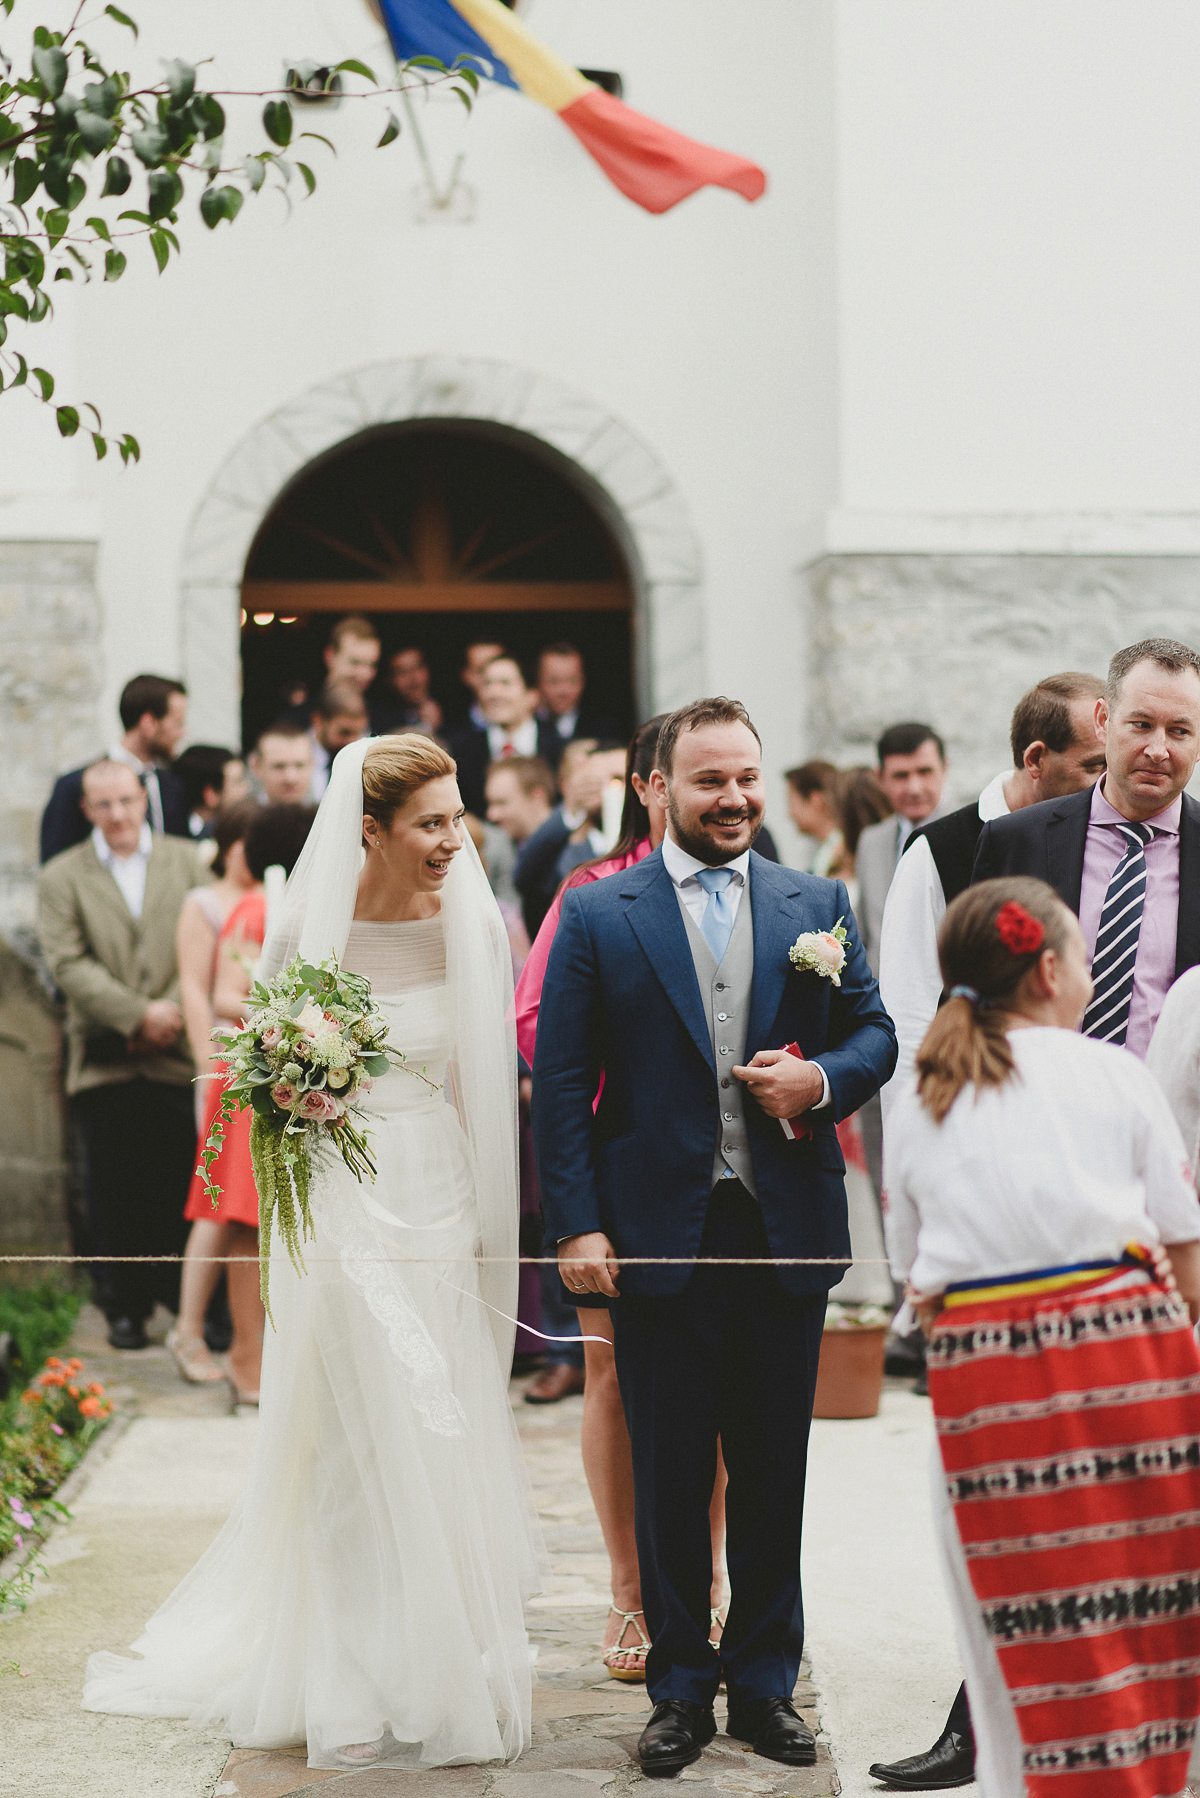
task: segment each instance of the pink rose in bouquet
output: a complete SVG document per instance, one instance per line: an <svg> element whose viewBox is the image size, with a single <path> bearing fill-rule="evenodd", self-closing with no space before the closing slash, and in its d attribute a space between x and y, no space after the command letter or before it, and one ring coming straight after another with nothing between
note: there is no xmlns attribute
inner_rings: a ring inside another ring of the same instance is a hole
<svg viewBox="0 0 1200 1798"><path fill-rule="evenodd" d="M296 1086L289 1082L282 1081L272 1086L272 1097L276 1105L287 1110L295 1103L299 1090Z"/></svg>
<svg viewBox="0 0 1200 1798"><path fill-rule="evenodd" d="M297 1108L298 1115L303 1119L323 1123L331 1123L342 1114L343 1107L330 1093L322 1091L310 1091L303 1096Z"/></svg>

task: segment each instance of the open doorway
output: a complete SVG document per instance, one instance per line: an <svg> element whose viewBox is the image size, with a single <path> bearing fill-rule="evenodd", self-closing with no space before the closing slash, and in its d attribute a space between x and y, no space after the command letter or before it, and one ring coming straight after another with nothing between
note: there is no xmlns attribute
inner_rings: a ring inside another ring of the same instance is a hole
<svg viewBox="0 0 1200 1798"><path fill-rule="evenodd" d="M401 647L420 646L427 658L448 729L465 715L470 697L457 679L465 645L474 638L492 636L529 663L546 643L566 639L581 649L588 672L588 705L633 727L635 707L632 667L633 576L618 520L591 478L542 441L507 427L478 421L435 419L384 426L348 440L308 465L283 490L258 530L247 559L242 594L243 733L248 744L303 691L315 698L323 677L323 650L336 619L352 612L370 617L383 638L384 656Z"/></svg>

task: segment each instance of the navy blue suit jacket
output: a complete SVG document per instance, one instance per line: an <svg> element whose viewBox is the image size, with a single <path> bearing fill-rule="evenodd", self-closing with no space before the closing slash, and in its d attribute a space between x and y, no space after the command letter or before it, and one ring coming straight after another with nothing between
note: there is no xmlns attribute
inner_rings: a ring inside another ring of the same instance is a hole
<svg viewBox="0 0 1200 1798"><path fill-rule="evenodd" d="M566 892L540 1003L534 1073L533 1122L547 1238L551 1241L602 1229L622 1256L687 1256L697 1254L704 1228L720 1120L718 1078L705 1009L676 892L658 851L624 872ZM747 1123L758 1196L773 1255L847 1257L850 1248L841 1154L834 1123L858 1109L890 1077L896 1062L895 1032L869 969L843 884L797 872L751 854L749 886L754 928L754 975L744 1056L797 1042L806 1057L821 1062L829 1081L833 1104L812 1116L814 1140L790 1143L779 1125L746 1097ZM791 967L787 951L801 932L831 929L841 916L849 933L841 986ZM618 1282L623 1294L666 1295L683 1289L692 1270L680 1267L625 1267ZM842 1277L842 1267L780 1268L780 1282L793 1295L820 1293ZM595 1115L592 1104L603 1069L605 1086Z"/></svg>

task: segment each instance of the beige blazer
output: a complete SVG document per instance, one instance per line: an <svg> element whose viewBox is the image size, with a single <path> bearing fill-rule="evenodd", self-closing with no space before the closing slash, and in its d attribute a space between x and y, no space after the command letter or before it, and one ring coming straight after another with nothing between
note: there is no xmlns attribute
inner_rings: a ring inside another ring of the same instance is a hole
<svg viewBox="0 0 1200 1798"><path fill-rule="evenodd" d="M40 940L51 974L67 1000L67 1092L72 1093L137 1077L183 1085L193 1080L194 1068L184 1032L168 1052L92 1062L84 1048L88 1033L106 1028L128 1038L136 1034L150 999L180 1000L174 936L185 893L208 879L194 846L183 839L155 834L148 867L142 919L134 920L111 872L101 864L90 839L52 858L41 871L38 888Z"/></svg>

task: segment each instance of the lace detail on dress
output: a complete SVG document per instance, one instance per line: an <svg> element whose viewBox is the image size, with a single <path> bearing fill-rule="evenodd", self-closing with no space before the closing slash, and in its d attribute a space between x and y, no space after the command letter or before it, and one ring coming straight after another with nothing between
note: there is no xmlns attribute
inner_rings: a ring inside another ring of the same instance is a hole
<svg viewBox="0 0 1200 1798"><path fill-rule="evenodd" d="M398 922L355 921L351 924L342 963L346 969L369 978L374 994L394 995L443 984L446 979L446 952L442 919L439 915L429 919Z"/></svg>

